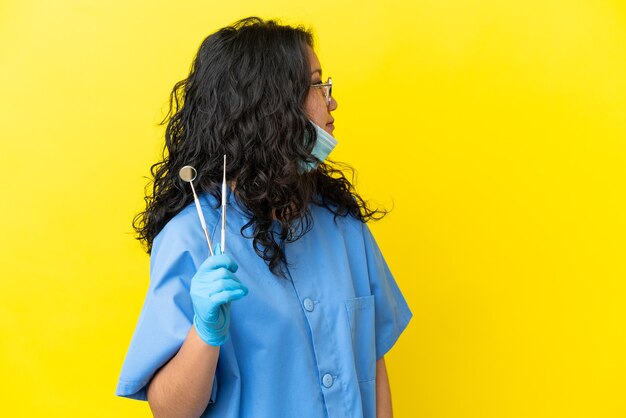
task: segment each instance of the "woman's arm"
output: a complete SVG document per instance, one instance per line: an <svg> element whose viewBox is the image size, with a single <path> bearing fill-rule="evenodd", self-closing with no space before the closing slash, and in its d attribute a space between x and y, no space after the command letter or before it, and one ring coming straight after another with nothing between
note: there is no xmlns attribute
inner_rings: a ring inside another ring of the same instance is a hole
<svg viewBox="0 0 626 418"><path fill-rule="evenodd" d="M202 263L192 278L189 291L194 311L193 323L178 353L163 367L154 376L148 388L148 401L155 417L182 418L197 418L203 413L209 402L221 344L225 342L228 337L230 318L230 304L246 295L248 290L235 275L238 266L229 256L222 254L220 250L216 249L217 254L209 257Z"/></svg>
<svg viewBox="0 0 626 418"><path fill-rule="evenodd" d="M390 387L388 377L383 356L376 363L376 418L393 418Z"/></svg>
<svg viewBox="0 0 626 418"><path fill-rule="evenodd" d="M219 355L220 347L207 344L197 334L194 326L192 326L186 338L177 354L156 373L149 385L147 393L148 401L154 417L183 418L198 418L206 408L210 398L216 366Z"/></svg>

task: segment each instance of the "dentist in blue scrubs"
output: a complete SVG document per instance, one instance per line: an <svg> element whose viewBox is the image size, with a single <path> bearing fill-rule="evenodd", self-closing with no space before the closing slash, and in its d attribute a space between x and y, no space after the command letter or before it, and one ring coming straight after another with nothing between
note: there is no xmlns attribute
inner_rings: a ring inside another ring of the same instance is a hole
<svg viewBox="0 0 626 418"><path fill-rule="evenodd" d="M187 78L174 85L167 117L163 158L152 167L153 180L145 211L136 216L134 225L150 256L150 285L123 365L116 395L147 401L155 417L252 417L343 418L392 416L390 387L383 358L409 323L411 313L366 222L384 217L385 210L373 208L364 201L338 166L325 161L335 144L333 111L338 107L332 95L332 78L324 78L309 30L251 17L209 35L200 46ZM212 243L220 243L223 155L227 157L226 247L210 255L189 185L177 176L182 166L191 165L197 169L195 184Z"/></svg>

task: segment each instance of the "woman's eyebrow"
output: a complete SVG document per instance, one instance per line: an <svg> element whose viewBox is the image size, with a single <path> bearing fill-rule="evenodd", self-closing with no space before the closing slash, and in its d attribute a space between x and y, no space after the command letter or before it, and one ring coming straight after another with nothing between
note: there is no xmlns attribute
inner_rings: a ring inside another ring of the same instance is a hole
<svg viewBox="0 0 626 418"><path fill-rule="evenodd" d="M322 70L320 69L315 69L315 70L311 72L311 75L315 74L316 72L319 73L320 77L322 76Z"/></svg>

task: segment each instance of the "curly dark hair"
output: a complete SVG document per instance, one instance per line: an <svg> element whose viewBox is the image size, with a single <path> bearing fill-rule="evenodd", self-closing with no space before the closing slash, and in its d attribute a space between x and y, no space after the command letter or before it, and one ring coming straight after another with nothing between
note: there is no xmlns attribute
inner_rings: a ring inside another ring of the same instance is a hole
<svg viewBox="0 0 626 418"><path fill-rule="evenodd" d="M146 186L146 210L134 217L133 226L150 253L154 238L170 219L194 200L190 188L178 176L179 169L189 164L197 169L196 188L212 194L220 202L223 156L227 156L227 179L235 182L234 197L249 215L249 220L240 231L243 237L252 238L255 252L264 259L273 273L284 277L285 256L284 244L298 239L312 228L312 217L308 205L313 204L328 208L336 217L349 215L363 222L382 218L388 211L372 208L357 194L340 167L355 172L348 164L320 162L315 170L303 173L302 162L319 162L311 153L316 140L315 129L303 108L310 86L310 65L307 54L307 46L313 48L313 35L307 28L282 25L275 21L251 17L239 21L210 35L202 42L187 78L175 84L170 96L169 111L161 123L167 124L162 160L151 167L153 181ZM274 218L280 225L280 232L273 231Z"/></svg>

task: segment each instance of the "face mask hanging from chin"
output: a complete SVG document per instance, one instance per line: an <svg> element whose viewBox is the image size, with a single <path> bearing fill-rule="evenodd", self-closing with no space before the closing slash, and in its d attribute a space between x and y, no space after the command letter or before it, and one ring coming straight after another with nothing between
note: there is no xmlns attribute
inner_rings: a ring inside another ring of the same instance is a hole
<svg viewBox="0 0 626 418"><path fill-rule="evenodd" d="M313 162L309 162L301 161L300 166L300 170L302 173L312 171L316 169L321 161L325 160L338 143L336 139L315 123L311 121L316 131L316 141L311 153L319 161Z"/></svg>

